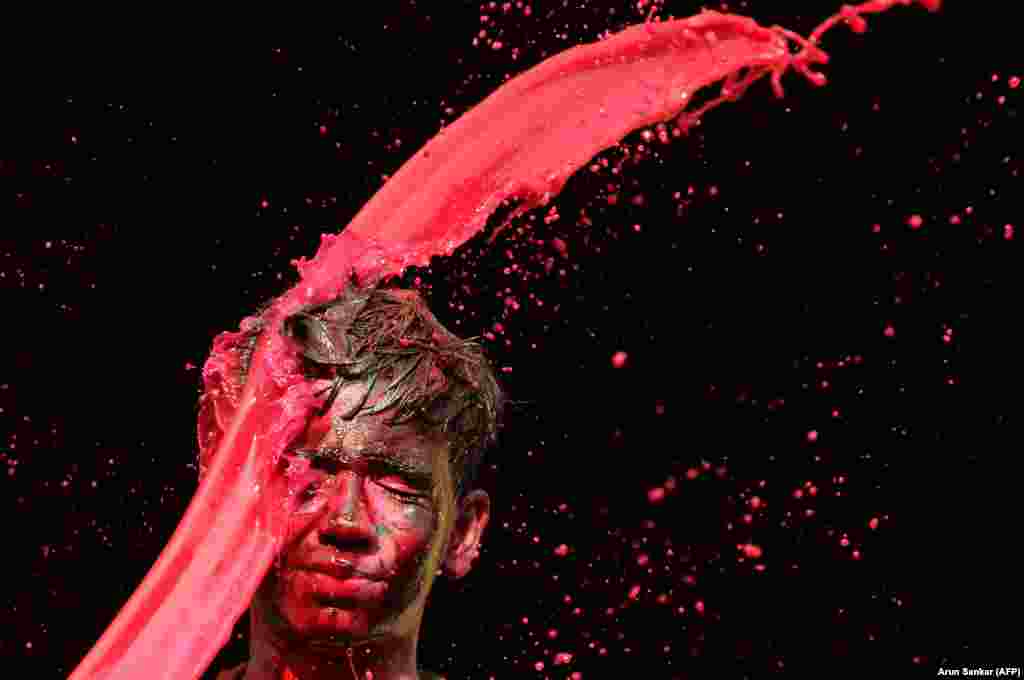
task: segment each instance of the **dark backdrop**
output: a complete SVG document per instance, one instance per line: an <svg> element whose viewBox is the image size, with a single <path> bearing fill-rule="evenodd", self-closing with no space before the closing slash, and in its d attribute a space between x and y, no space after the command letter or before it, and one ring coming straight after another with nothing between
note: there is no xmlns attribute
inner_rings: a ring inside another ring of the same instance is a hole
<svg viewBox="0 0 1024 680"><path fill-rule="evenodd" d="M1014 460L1020 452L1018 297L1012 296L1020 255L1021 69L1011 17L984 14L1012 3L953 3L939 16L904 7L872 20L865 36L838 27L828 38L830 86L817 90L791 74L781 103L762 82L741 102L715 110L692 135L665 144L634 133L599 172L580 171L554 205L517 222L489 251L480 237L429 269L411 271L441 320L464 336L504 327L487 346L514 398L523 401L482 478L496 505L479 568L461 584L438 584L420 650L425 665L457 677L684 677L842 676L860 668L885 678L969 663L1021 664L1009 641L1019 615ZM0 281L4 312L0 412L5 568L0 656L34 678L64 678L97 639L153 563L182 515L196 486L194 422L200 367L215 335L297 280L290 259L315 253L321 233L340 230L391 173L439 129L503 82L548 55L643 19L649 11L625 0L562 3L534 0L531 11L469 3L364 2L343 20L311 15L302 36L154 25L100 31L16 30L4 44L0 184ZM733 10L806 33L838 6L833 0L794 3L754 0ZM245 658L245 620L215 669ZM660 14L690 15L699 3L671 1Z"/></svg>

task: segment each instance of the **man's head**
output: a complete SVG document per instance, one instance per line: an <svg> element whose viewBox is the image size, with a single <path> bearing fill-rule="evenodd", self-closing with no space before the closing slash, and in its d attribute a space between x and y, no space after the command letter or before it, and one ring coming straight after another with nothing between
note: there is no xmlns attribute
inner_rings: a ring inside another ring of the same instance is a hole
<svg viewBox="0 0 1024 680"><path fill-rule="evenodd" d="M403 290L350 288L339 300L295 313L277 330L253 324L249 337L238 345L230 374L212 382L220 390L240 390L258 333L273 330L291 337L304 358L306 376L322 396L322 406L286 454L297 495L290 501L303 529L288 536L285 550L254 599L254 608L285 642L328 647L415 633L430 586L439 567L457 579L468 572L489 518L489 500L485 492L471 489L483 452L495 442L506 400L480 347L474 341L457 339L436 320L417 293ZM216 400L204 398L200 414L200 440L207 455L217 437L201 432L214 426L222 431L229 416L217 413Z"/></svg>

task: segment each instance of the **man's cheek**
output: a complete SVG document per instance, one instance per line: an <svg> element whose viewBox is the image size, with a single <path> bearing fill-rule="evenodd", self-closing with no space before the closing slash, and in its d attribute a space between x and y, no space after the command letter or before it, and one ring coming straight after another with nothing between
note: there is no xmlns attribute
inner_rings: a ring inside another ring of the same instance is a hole
<svg viewBox="0 0 1024 680"><path fill-rule="evenodd" d="M417 504L410 504L403 507L394 514L394 526L399 531L419 534L425 536L431 534L435 521L435 517L433 512L427 507Z"/></svg>

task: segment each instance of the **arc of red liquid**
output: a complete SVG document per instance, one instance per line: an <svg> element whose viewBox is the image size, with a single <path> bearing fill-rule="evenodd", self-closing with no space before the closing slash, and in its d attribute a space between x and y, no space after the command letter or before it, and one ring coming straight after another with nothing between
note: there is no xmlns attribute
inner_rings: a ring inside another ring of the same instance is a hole
<svg viewBox="0 0 1024 680"><path fill-rule="evenodd" d="M325 236L314 260L296 262L302 280L269 310L270 329L298 307L338 296L353 272L364 282L399 273L409 266L428 264L431 256L450 253L484 227L489 216L504 200L515 196L523 201L508 219L551 201L574 171L636 129L677 117L684 128L712 107L740 96L754 81L769 75L776 94L782 97L781 76L791 67L820 86L825 79L811 68L828 60L816 44L828 29L842 21L863 32L863 16L916 2L935 12L940 0L874 0L854 6L846 5L806 39L781 27L763 28L749 18L708 11L690 18L633 26L600 42L565 50L505 84L426 144L379 190L339 236ZM242 397L230 403L235 413L185 514L154 566L109 627L71 676L72 680L191 680L201 675L225 643L279 550L288 525L288 479L276 465L285 446L302 428L315 399L298 376L295 352L277 332L262 335ZM723 79L722 95L696 111L686 112L695 91ZM216 363L241 333L224 333L217 340L206 370ZM801 49L791 54L791 41Z"/></svg>

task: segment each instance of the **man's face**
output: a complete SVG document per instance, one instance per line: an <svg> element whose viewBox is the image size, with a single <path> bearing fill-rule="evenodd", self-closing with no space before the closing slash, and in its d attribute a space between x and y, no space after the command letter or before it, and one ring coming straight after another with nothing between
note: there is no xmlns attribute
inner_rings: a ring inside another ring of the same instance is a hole
<svg viewBox="0 0 1024 680"><path fill-rule="evenodd" d="M360 416L347 422L338 418L366 392L364 384L343 387L327 415L313 418L302 439L289 454L292 467L293 509L305 529L290 535L278 567L271 570L256 599L274 625L290 637L326 643L365 639L392 631L399 621L405 621L421 607L440 558L451 522L446 520L453 511L447 441L443 434L423 432L417 424L387 426L391 412ZM380 394L379 386L367 399L367 408Z"/></svg>

